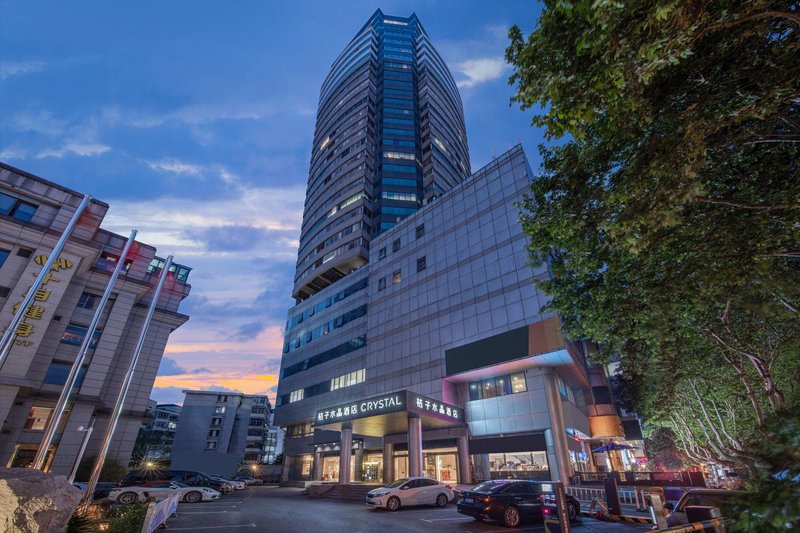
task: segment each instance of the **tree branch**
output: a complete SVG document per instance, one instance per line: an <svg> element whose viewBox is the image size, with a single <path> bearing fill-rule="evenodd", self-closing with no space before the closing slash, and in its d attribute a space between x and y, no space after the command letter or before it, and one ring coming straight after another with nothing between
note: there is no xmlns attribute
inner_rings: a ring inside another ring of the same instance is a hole
<svg viewBox="0 0 800 533"><path fill-rule="evenodd" d="M787 203L771 204L757 204L719 199L700 196L694 196L694 200L699 202L718 205L722 205L744 209L761 210L771 211L777 209L796 209L800 208L800 204Z"/></svg>
<svg viewBox="0 0 800 533"><path fill-rule="evenodd" d="M698 35L692 41L698 40L706 34L712 32L731 28L756 20L772 18L785 19L800 25L800 15L794 13L778 11L768 11L764 12L752 14L730 22L715 24L709 26L700 31Z"/></svg>

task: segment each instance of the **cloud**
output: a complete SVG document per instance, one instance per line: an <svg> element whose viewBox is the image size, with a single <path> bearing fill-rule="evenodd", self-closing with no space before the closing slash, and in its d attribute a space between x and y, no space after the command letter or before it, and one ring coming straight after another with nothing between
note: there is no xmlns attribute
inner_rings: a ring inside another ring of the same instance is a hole
<svg viewBox="0 0 800 533"><path fill-rule="evenodd" d="M146 161L147 165L152 169L169 173L181 175L187 175L196 176L200 174L202 167L198 165L186 163L176 160L162 160L160 161Z"/></svg>
<svg viewBox="0 0 800 533"><path fill-rule="evenodd" d="M36 155L37 159L41 159L49 157L61 158L67 155L72 154L84 157L90 157L102 154L111 150L111 147L100 144L86 144L70 143L59 149L50 149L40 152Z"/></svg>
<svg viewBox="0 0 800 533"><path fill-rule="evenodd" d="M235 252L249 251L266 246L284 245L292 246L296 238L296 229L274 230L252 226L236 224L225 226L217 226L197 229L193 228L186 231L186 237L194 241L202 242L210 251Z"/></svg>
<svg viewBox="0 0 800 533"><path fill-rule="evenodd" d="M157 386L152 389L150 398L160 404L182 404L184 400L185 396L181 387L159 387Z"/></svg>
<svg viewBox="0 0 800 533"><path fill-rule="evenodd" d="M0 65L0 81L4 81L9 78L16 76L34 73L42 71L46 63L39 61L35 61L33 62L24 62L8 63Z"/></svg>
<svg viewBox="0 0 800 533"><path fill-rule="evenodd" d="M469 60L459 63L455 67L455 71L467 77L465 79L459 80L457 84L459 88L469 88L485 82L494 80L502 77L508 66L504 59L500 58L484 58Z"/></svg>
<svg viewBox="0 0 800 533"><path fill-rule="evenodd" d="M163 357L159 366L158 375L165 376L183 375L187 373L186 369L178 365L178 364L175 360L168 357Z"/></svg>
<svg viewBox="0 0 800 533"><path fill-rule="evenodd" d="M214 372L210 369L205 367L200 367L198 368L193 369L188 373L193 374L203 374L210 373Z"/></svg>

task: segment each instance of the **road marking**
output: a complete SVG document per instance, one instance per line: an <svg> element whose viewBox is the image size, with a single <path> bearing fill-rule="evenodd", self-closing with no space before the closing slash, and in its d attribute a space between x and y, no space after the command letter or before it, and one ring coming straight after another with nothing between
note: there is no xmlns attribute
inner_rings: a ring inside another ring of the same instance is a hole
<svg viewBox="0 0 800 533"><path fill-rule="evenodd" d="M189 514L216 514L227 513L230 511L226 510L221 510L223 511L181 511L180 515Z"/></svg>
<svg viewBox="0 0 800 533"><path fill-rule="evenodd" d="M177 527L167 526L172 531L194 531L198 529L223 529L235 527L257 527L252 522L248 524L238 524L222 526L205 526L183 527Z"/></svg>
<svg viewBox="0 0 800 533"><path fill-rule="evenodd" d="M430 523L441 521L465 520L470 520L469 518L463 517L455 517L453 518L448 518L428 519L420 518L420 520Z"/></svg>

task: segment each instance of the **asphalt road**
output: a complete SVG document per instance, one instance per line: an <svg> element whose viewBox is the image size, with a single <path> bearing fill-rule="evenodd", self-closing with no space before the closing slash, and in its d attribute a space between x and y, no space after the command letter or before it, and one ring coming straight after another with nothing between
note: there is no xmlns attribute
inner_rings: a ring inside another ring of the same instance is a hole
<svg viewBox="0 0 800 533"><path fill-rule="evenodd" d="M458 513L454 504L442 509L427 507L403 508L396 512L368 508L365 504L359 502L322 499L312 499L302 494L300 489L271 487L249 487L215 501L192 504L180 503L177 515L169 519L167 524L169 532L232 533L264 532L313 533L344 532L348 533L443 532L455 532L508 531L497 523L481 523ZM647 531L650 527L640 525L601 523L587 518L572 527L575 532ZM544 532L544 526L541 522L524 523L517 531Z"/></svg>

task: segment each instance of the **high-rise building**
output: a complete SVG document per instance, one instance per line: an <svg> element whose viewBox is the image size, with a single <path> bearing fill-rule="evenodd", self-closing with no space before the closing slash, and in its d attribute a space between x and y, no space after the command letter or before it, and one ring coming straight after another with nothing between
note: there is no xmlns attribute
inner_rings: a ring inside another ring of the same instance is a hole
<svg viewBox="0 0 800 533"><path fill-rule="evenodd" d="M15 344L0 371L0 464L7 466L28 466L32 463L45 429L110 277L128 238L100 228L109 205L93 198L80 219L64 249L20 327ZM95 424L83 458L96 456L132 356L165 261L153 247L138 241L133 244L95 333L72 395L52 443L44 468L56 474L69 475L86 433L77 429ZM6 328L84 195L0 162L0 329ZM170 274L160 296L107 457L127 466L143 418L169 335L190 318L179 312L180 303L189 293L189 267L173 263Z"/></svg>
<svg viewBox="0 0 800 533"><path fill-rule="evenodd" d="M378 9L334 62L321 90L310 168L293 295L298 300L305 299L369 262L371 240L469 176L470 166L462 104L455 82L416 16L405 18L386 16Z"/></svg>
<svg viewBox="0 0 800 533"><path fill-rule="evenodd" d="M283 482L298 483L315 480L386 482L409 475L462 483L501 477L570 480L574 473L596 469L591 450L607 439L624 437L603 370L586 363L591 346L563 338L558 315L542 310L548 299L533 283L549 276L546 264L532 269L516 204L528 190L533 175L521 146L516 146L470 176L458 92L416 17L386 17L379 10L335 62L322 88L294 293L298 303L288 313L274 423L285 428ZM357 159L341 173L335 163L351 156ZM350 108L363 110L351 117Z"/></svg>
<svg viewBox="0 0 800 533"><path fill-rule="evenodd" d="M265 455L271 410L268 397L260 395L248 395L233 392L201 391L186 390L179 423L175 435L171 457L173 467L205 471L215 473L214 464L223 464L215 459L215 455L228 455L232 465L237 466L242 462L262 462Z"/></svg>

